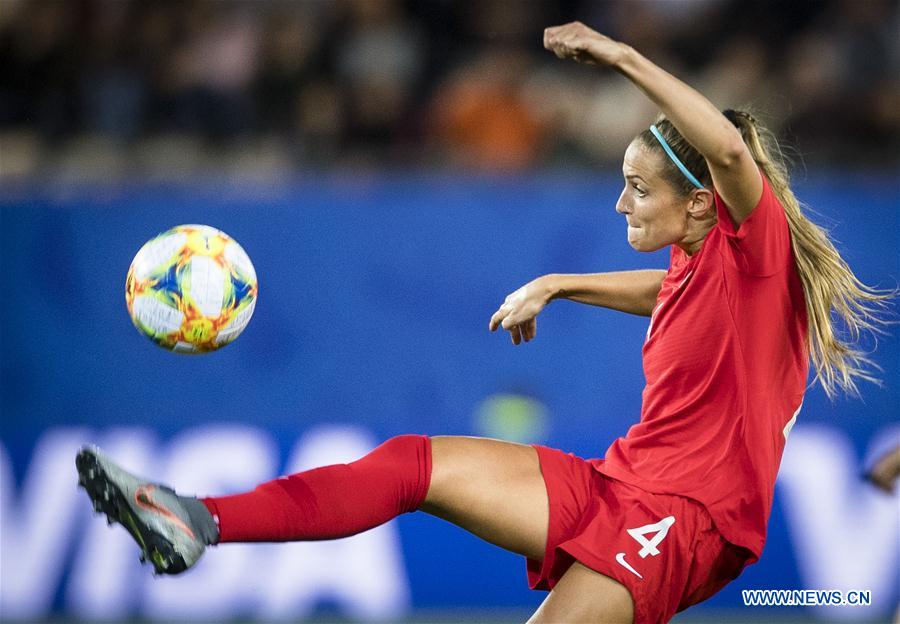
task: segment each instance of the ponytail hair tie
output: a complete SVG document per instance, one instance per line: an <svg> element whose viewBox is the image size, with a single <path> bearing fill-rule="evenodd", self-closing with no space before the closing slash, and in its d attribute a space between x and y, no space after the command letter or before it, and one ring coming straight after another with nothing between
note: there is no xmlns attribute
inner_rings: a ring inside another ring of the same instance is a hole
<svg viewBox="0 0 900 624"><path fill-rule="evenodd" d="M737 128L740 128L740 124L738 120L738 114L736 110L731 109L727 109L721 112L728 120L733 125Z"/></svg>
<svg viewBox="0 0 900 624"><path fill-rule="evenodd" d="M750 113L743 111L739 111L732 109L727 109L721 112L736 128L741 128L741 120L745 121L752 126L752 125L756 125L757 121Z"/></svg>

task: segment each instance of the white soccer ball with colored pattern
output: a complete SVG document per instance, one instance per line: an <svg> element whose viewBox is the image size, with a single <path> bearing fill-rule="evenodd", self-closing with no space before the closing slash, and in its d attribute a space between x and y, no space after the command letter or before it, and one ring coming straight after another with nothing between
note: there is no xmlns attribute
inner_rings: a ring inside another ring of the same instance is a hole
<svg viewBox="0 0 900 624"><path fill-rule="evenodd" d="M248 324L255 307L258 291L257 277L250 258L238 243L222 231L203 225L179 225L150 240L138 251L128 271L126 281L126 304L135 327L160 347L182 353L200 353L213 351L235 340Z"/></svg>

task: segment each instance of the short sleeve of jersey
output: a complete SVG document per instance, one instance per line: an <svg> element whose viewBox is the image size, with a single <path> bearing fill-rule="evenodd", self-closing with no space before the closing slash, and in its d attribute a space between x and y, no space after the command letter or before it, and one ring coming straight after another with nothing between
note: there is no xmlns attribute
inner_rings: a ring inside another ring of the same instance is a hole
<svg viewBox="0 0 900 624"><path fill-rule="evenodd" d="M774 193L766 177L761 175L763 186L762 193L758 203L750 215L740 226L736 228L725 203L717 191L714 195L718 221L717 226L724 236L728 253L736 268L747 274L760 277L774 274L787 268L792 261L790 232L784 210Z"/></svg>

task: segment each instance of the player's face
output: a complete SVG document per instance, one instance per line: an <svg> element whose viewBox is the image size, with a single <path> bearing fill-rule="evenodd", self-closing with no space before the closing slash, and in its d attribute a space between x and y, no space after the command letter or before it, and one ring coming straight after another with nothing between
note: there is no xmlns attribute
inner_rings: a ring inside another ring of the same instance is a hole
<svg viewBox="0 0 900 624"><path fill-rule="evenodd" d="M665 156L649 150L636 140L630 144L624 156L623 171L625 186L616 205L616 211L625 216L627 224L627 235L629 244L638 251L654 251L683 240L687 234L689 198L681 197L673 186L661 176Z"/></svg>

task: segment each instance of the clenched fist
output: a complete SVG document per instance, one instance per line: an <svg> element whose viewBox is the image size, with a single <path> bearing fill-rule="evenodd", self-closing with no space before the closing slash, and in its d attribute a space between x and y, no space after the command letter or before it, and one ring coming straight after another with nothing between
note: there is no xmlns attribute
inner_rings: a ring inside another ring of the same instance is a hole
<svg viewBox="0 0 900 624"><path fill-rule="evenodd" d="M597 32L578 21L563 25L546 28L544 32L544 47L553 52L560 58L570 58L583 63L607 66L616 65L623 55L625 48L623 44Z"/></svg>

